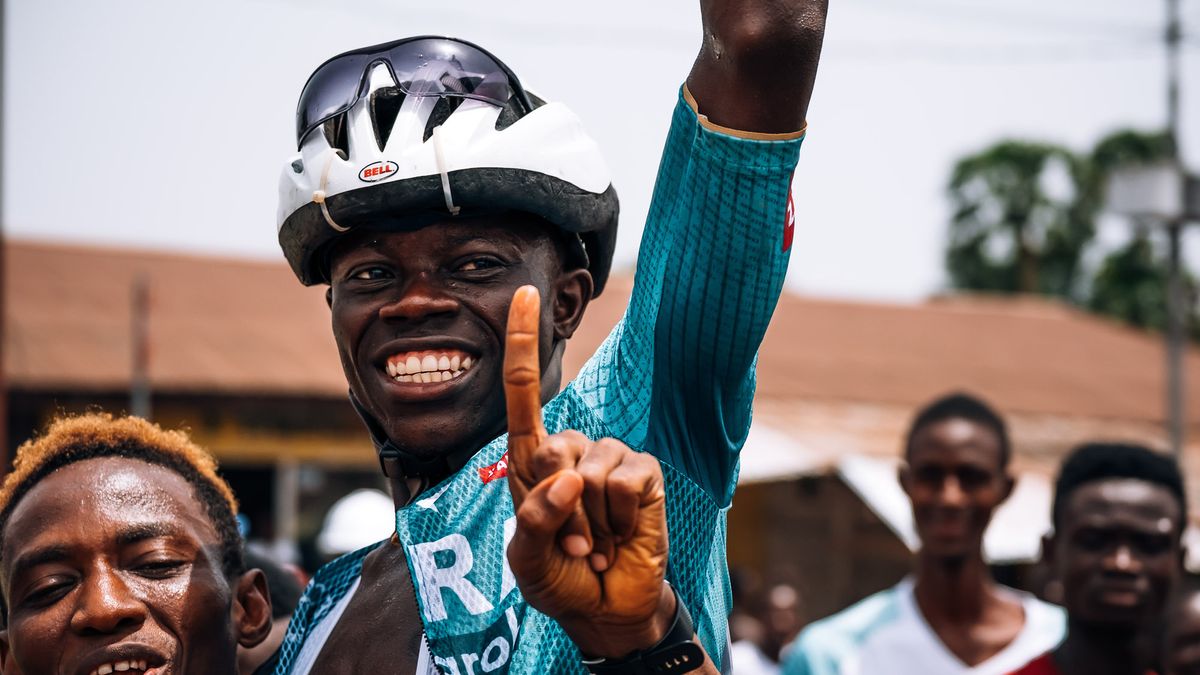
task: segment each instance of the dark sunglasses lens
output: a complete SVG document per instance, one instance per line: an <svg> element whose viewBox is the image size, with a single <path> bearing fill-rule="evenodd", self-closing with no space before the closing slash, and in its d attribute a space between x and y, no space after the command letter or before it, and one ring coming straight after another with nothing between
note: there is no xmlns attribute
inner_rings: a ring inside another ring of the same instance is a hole
<svg viewBox="0 0 1200 675"><path fill-rule="evenodd" d="M298 102L296 124L297 142L302 143L306 135L323 121L350 108L357 98L366 66L373 57L361 54L345 54L324 64L311 76L304 89Z"/></svg>
<svg viewBox="0 0 1200 675"><path fill-rule="evenodd" d="M487 101L499 106L505 105L514 93L507 71L492 57L471 45L444 39L420 39L392 47L387 56L400 87L407 95L420 97L437 96L461 97Z"/></svg>
<svg viewBox="0 0 1200 675"><path fill-rule="evenodd" d="M385 62L389 65L399 87L406 95L420 97L459 97L486 101L498 106L506 105L520 85L511 79L508 71L495 59L478 48L455 40L438 38L420 38L382 47L377 51L345 54L326 62L311 76L302 93L297 110L297 143L302 144L305 137L322 122L348 109L358 100L366 71L374 63Z"/></svg>

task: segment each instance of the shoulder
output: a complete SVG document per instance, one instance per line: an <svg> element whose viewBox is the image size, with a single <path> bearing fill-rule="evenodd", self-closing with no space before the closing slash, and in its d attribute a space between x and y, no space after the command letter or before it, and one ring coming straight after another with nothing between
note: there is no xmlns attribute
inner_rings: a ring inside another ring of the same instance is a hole
<svg viewBox="0 0 1200 675"><path fill-rule="evenodd" d="M1042 651L1048 651L1058 646L1067 633L1067 617L1066 612L1062 607L1042 601L1031 594L1020 592L1025 615L1025 626L1022 633L1036 637L1036 648Z"/></svg>
<svg viewBox="0 0 1200 675"><path fill-rule="evenodd" d="M875 594L838 613L809 625L801 632L789 653L788 661L837 662L858 650L859 646L875 632L890 625L901 617L901 608L898 587L893 587Z"/></svg>

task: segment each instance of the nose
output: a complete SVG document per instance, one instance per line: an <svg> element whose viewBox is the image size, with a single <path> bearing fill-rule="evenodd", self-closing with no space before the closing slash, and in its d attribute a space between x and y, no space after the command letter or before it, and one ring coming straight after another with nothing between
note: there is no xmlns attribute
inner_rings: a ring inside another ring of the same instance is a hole
<svg viewBox="0 0 1200 675"><path fill-rule="evenodd" d="M399 297L380 308L379 313L380 318L391 319L416 320L439 314L452 313L459 309L459 302L434 281L426 271L411 278L404 287L402 293Z"/></svg>
<svg viewBox="0 0 1200 675"><path fill-rule="evenodd" d="M133 628L141 624L146 619L146 607L130 590L123 580L111 570L103 569L87 575L81 582L78 599L70 620L70 628L77 633L84 634L94 633L107 634Z"/></svg>
<svg viewBox="0 0 1200 675"><path fill-rule="evenodd" d="M966 501L966 495L957 476L950 474L945 477L941 484L941 488L939 496L943 505L950 506L963 506Z"/></svg>
<svg viewBox="0 0 1200 675"><path fill-rule="evenodd" d="M1106 566L1109 570L1121 573L1136 573L1139 562L1128 543L1120 543L1106 558Z"/></svg>

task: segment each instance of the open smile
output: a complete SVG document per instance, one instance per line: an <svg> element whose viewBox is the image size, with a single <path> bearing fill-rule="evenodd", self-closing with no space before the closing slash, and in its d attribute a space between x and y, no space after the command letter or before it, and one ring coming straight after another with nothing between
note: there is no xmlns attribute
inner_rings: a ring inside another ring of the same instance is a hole
<svg viewBox="0 0 1200 675"><path fill-rule="evenodd" d="M388 376L398 383L416 385L447 382L462 377L476 364L477 359L460 350L449 349L447 350L428 350L397 353L388 358L385 367Z"/></svg>
<svg viewBox="0 0 1200 675"><path fill-rule="evenodd" d="M148 669L148 662L144 659L139 660L118 660L102 664L97 668L90 671L90 675L109 675L114 672L122 672L145 673Z"/></svg>
<svg viewBox="0 0 1200 675"><path fill-rule="evenodd" d="M82 675L110 675L114 673L128 673L132 675L162 675L165 671L166 657L154 649L144 645L127 643L106 649L88 660L89 665L82 667L78 672Z"/></svg>

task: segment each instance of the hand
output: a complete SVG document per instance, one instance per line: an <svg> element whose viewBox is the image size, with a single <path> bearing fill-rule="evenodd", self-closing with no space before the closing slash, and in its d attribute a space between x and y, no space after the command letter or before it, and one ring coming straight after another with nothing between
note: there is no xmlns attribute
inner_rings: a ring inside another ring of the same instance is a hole
<svg viewBox="0 0 1200 675"><path fill-rule="evenodd" d="M828 0L700 0L704 32L702 46L687 82L701 112L716 124L744 131L774 133L798 132L805 122L814 84L824 35Z"/></svg>
<svg viewBox="0 0 1200 675"><path fill-rule="evenodd" d="M593 442L577 431L568 431L547 437L541 421L540 374L538 355L539 296L536 287L524 286L515 293L509 314L504 362L504 378L508 415L508 481L518 521L508 551L510 566L521 592L529 604L557 621L585 655L613 658L654 645L665 635L674 612L674 596L664 582L668 550L663 479L658 461L651 455L636 452L612 438Z"/></svg>

